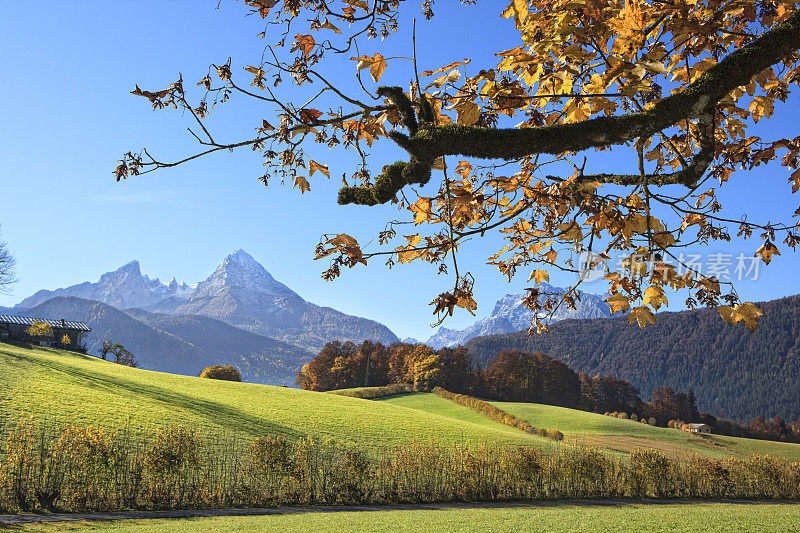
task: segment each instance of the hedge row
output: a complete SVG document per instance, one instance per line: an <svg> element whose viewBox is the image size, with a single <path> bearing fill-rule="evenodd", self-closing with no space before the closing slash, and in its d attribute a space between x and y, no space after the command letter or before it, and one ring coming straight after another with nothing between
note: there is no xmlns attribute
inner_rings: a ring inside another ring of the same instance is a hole
<svg viewBox="0 0 800 533"><path fill-rule="evenodd" d="M384 504L388 503L653 497L800 500L800 463L755 454L747 459L688 456L674 459L653 450L636 450L626 459L608 456L595 449L565 444L548 453L525 447L455 445L447 447L416 442L385 449L363 450L331 441L317 442L306 438L294 443L276 435L244 440L230 435L207 438L182 425L162 428L144 440L131 439L124 433L93 426L70 425L61 429L40 427L25 418L6 436L0 447L0 514L9 512L192 508L261 507L276 505Z"/></svg>
<svg viewBox="0 0 800 533"><path fill-rule="evenodd" d="M533 426L527 421L518 418L508 413L485 401L465 395L450 392L440 387L434 387L433 392L439 396L468 407L499 423L522 430L527 433L537 435L559 441L564 439L563 433L555 429L538 428Z"/></svg>
<svg viewBox="0 0 800 533"><path fill-rule="evenodd" d="M354 389L345 389L330 391L328 393L339 395L364 399L372 399L390 396L412 392L414 392L414 388L412 384L400 383L402 384L392 384L384 386L374 387L366 387Z"/></svg>

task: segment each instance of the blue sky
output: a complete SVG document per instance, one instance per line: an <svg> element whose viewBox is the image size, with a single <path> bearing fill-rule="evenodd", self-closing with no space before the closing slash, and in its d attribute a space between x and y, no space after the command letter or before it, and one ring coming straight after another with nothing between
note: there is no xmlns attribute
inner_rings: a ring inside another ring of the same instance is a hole
<svg viewBox="0 0 800 533"><path fill-rule="evenodd" d="M145 146L166 159L188 153L194 148L185 119L173 112L152 112L146 99L129 95L135 84L150 89L164 88L182 72L188 86L204 76L210 62L223 63L231 55L235 69L258 62L263 41L255 37L262 25L254 17L244 18L241 2L218 1L144 0L125 2L75 0L68 2L4 2L0 4L0 41L4 59L0 97L3 125L0 131L0 232L18 263L18 279L11 295L0 295L0 305L12 305L41 288L56 288L90 280L133 259L140 260L144 274L194 283L208 276L225 255L240 247L248 251L276 277L312 302L381 321L402 337L426 338L432 333L430 300L452 284L428 265L400 265L389 271L379 262L347 272L332 284L319 278L325 264L313 261L314 248L322 233L347 232L366 242L390 219L400 216L394 208L339 207L335 201L341 173L354 171L350 160L318 149L310 153L331 164L331 181L314 175L311 192L301 196L295 188L260 185L261 160L252 153L219 154L181 167L116 183L111 172L122 153ZM492 1L476 8L441 2L434 23L418 22L418 46L424 70L466 57L477 59L470 68L493 67L492 51L517 46L511 23L495 15ZM786 219L798 206L786 184L786 171L772 165L737 175L724 194L729 213L751 212L751 219ZM496 236L469 243L462 251L461 268L475 275L479 316L490 312L496 299L526 287L527 272L510 284L484 259L499 247ZM758 282L742 282L736 286L744 299L763 300L798 293L798 256L787 251L759 274ZM222 136L248 132L264 118L256 107L233 102L210 122ZM770 137L797 136L796 117L800 116L798 99L778 107L775 119L759 125L759 132ZM383 44L376 40L362 47L362 54L410 55L410 27L403 24L400 34ZM408 62L391 62L381 82L406 85L411 75ZM372 153L378 167L401 155L385 142ZM733 242L721 251L750 254L759 244ZM446 327L461 328L475 320L464 313L447 320ZM592 164L619 165L619 153L609 153ZM342 81L351 75L354 63L344 60L340 73ZM569 284L573 278L552 276L555 284ZM603 285L589 285L587 290L604 291Z"/></svg>

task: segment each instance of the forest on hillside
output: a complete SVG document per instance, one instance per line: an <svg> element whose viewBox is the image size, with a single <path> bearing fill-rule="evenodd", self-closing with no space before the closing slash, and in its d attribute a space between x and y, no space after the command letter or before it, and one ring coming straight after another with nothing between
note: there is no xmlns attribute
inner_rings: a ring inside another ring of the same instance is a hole
<svg viewBox="0 0 800 533"><path fill-rule="evenodd" d="M585 371L592 375L611 375L629 381L641 391L642 397L648 398L657 387L665 385L678 390L693 390L700 410L743 422L759 416L772 417L777 415L786 420L796 420L800 414L800 295L758 304L765 313L753 333L743 326L726 324L714 309L659 313L655 324L642 329L628 324L627 317L606 319L566 320L551 325L549 333L528 335L526 331L472 339L465 345L480 365L484 365L502 350L515 349L525 352L541 351L565 363L577 371Z"/></svg>

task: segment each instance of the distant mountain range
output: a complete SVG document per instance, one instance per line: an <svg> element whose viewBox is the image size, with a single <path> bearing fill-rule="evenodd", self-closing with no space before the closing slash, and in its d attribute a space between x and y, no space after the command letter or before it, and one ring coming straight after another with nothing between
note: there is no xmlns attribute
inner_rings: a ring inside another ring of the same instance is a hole
<svg viewBox="0 0 800 533"><path fill-rule="evenodd" d="M54 290L40 290L13 308L0 309L3 313L56 319L65 318L87 322L93 330L87 340L89 353L97 353L104 340L122 343L132 351L145 368L193 375L209 364L233 364L238 367L246 380L277 384L292 384L295 372L329 341L336 340L360 342L368 339L388 344L399 340L387 327L377 322L312 304L275 279L251 256L243 250L238 250L225 258L217 269L205 280L193 287L172 279L168 284L141 274L139 261L133 261L112 272L103 274L97 282L89 282Z"/></svg>
<svg viewBox="0 0 800 533"><path fill-rule="evenodd" d="M436 349L443 347L462 345L474 337L510 333L528 329L534 316L533 311L523 305L524 294L509 294L497 301L490 316L482 319L462 330L454 330L442 327L424 343ZM553 322L566 319L587 318L606 318L612 315L603 296L584 292L580 292L580 300L577 304L576 309L569 309L563 304L552 317ZM566 289L555 287L547 283L543 283L538 286L543 293L556 294L564 294ZM540 295L540 300L543 301L548 297Z"/></svg>
<svg viewBox="0 0 800 533"><path fill-rule="evenodd" d="M668 385L677 390L693 389L700 409L721 416L748 422L757 416L771 417L777 414L788 421L800 417L800 295L758 304L765 313L753 333L740 324L735 326L724 322L715 309L657 313L657 324L641 329L629 324L626 317L589 320L565 320L553 325L549 333L529 336L525 331L474 338L465 345L484 364L502 349L541 351L566 363L577 371L585 370L592 374L613 375L630 381L641 390L643 399L648 399L655 386Z"/></svg>

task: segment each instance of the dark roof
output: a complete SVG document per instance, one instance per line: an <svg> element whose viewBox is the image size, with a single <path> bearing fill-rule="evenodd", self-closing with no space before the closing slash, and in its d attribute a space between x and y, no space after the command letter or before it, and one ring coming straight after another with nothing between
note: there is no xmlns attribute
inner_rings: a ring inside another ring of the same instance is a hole
<svg viewBox="0 0 800 533"><path fill-rule="evenodd" d="M83 322L55 320L37 318L5 315L0 315L0 323L23 325L33 325L36 320L49 324L51 327L90 332L92 330Z"/></svg>

